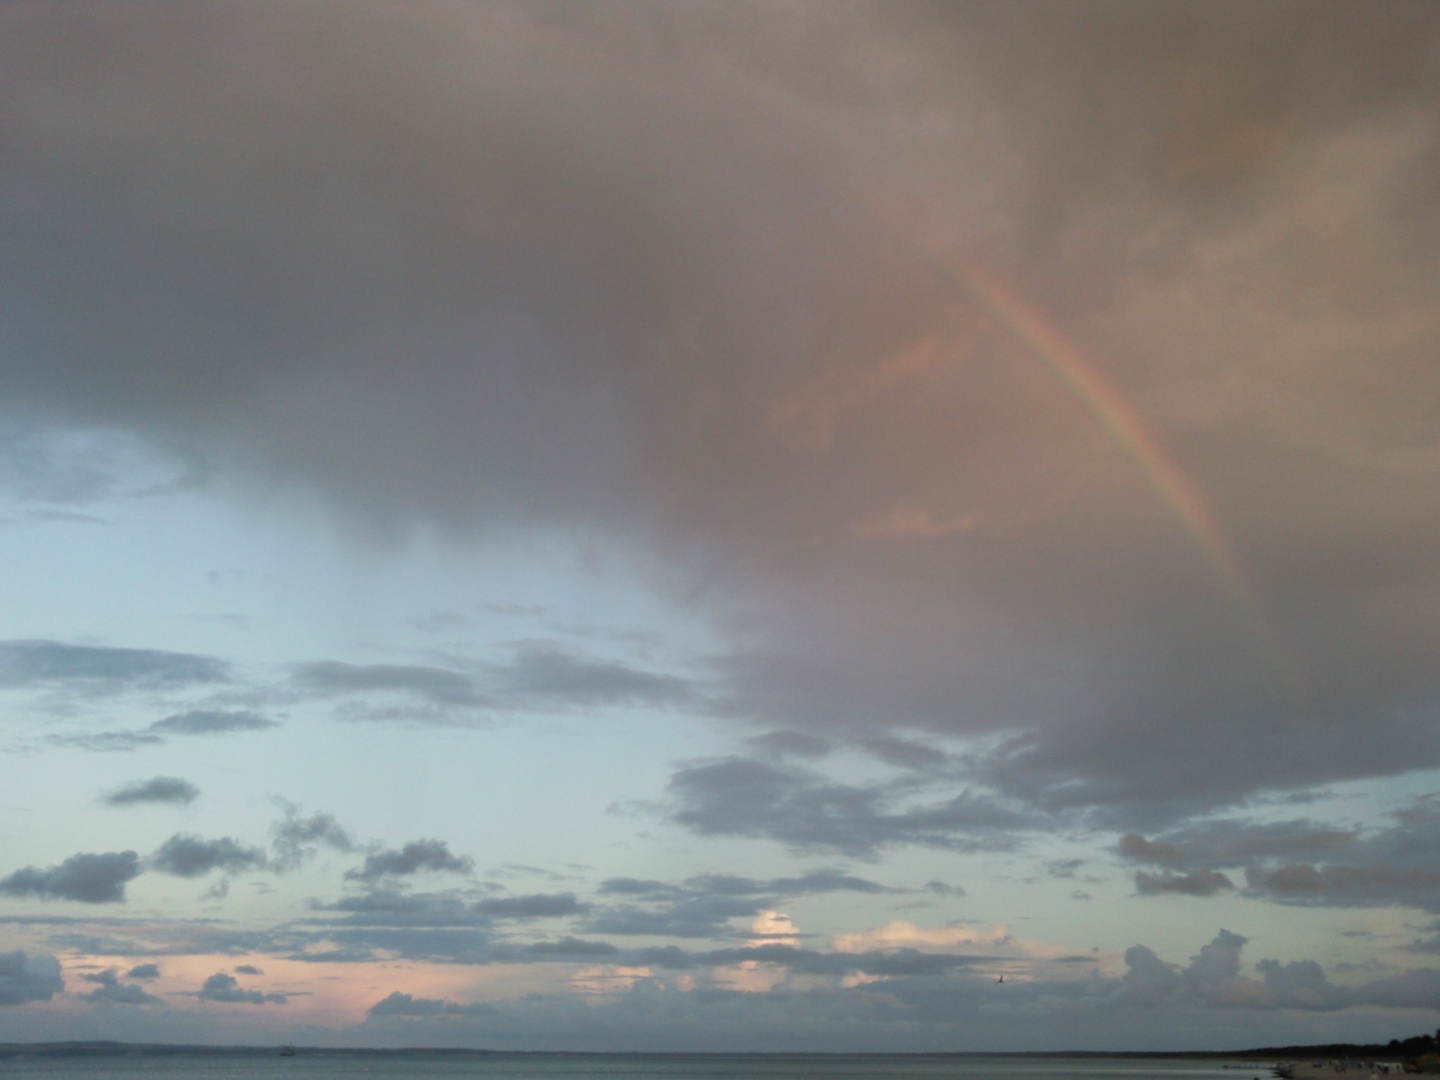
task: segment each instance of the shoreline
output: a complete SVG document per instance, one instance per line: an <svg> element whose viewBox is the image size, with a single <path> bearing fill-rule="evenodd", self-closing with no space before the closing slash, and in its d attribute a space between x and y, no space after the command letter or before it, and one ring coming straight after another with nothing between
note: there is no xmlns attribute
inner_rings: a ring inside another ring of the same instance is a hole
<svg viewBox="0 0 1440 1080"><path fill-rule="evenodd" d="M557 1050L499 1050L476 1047L424 1047L294 1046L298 1055L334 1054L364 1056L600 1057L707 1058L889 1058L934 1059L959 1058L1187 1060L1246 1063L1242 1071L1263 1067L1263 1063L1330 1063L1345 1059L1333 1053L1304 1053L1302 1047L1282 1053L1264 1050L1202 1051L1071 1050L999 1051L705 1051ZM49 1057L164 1056L192 1054L222 1056L273 1055L286 1045L280 1042L236 1045L169 1043L135 1043L107 1040L79 1040L44 1042L0 1042L0 1060L24 1056ZM1392 1075L1401 1071L1399 1060L1392 1055L1354 1055L1347 1060L1389 1064ZM1346 1075L1343 1069L1314 1073L1315 1077ZM1294 1080L1308 1080L1308 1073L1296 1072ZM1359 1076L1360 1070L1352 1067L1349 1073Z"/></svg>

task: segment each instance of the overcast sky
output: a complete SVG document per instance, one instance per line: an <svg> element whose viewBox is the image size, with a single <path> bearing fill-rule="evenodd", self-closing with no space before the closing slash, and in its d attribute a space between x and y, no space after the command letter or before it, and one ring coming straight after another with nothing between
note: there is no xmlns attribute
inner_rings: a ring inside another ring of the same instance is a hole
<svg viewBox="0 0 1440 1080"><path fill-rule="evenodd" d="M317 3L5 3L0 20L0 1037L516 1048L834 1050L1198 1049L1414 1035L1440 1021L1440 14L1434 3Z"/></svg>

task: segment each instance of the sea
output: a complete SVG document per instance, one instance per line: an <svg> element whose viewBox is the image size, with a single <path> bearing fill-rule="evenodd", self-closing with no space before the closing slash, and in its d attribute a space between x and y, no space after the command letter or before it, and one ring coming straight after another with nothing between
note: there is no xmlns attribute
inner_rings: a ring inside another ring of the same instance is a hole
<svg viewBox="0 0 1440 1080"><path fill-rule="evenodd" d="M0 1080L300 1080L366 1077L375 1080L868 1080L1265 1080L1272 1073L1267 1064L1209 1059L1040 1055L593 1054L576 1053L498 1053L411 1051L374 1052L301 1049L291 1057L277 1051L170 1050L73 1055L47 1053L0 1056Z"/></svg>

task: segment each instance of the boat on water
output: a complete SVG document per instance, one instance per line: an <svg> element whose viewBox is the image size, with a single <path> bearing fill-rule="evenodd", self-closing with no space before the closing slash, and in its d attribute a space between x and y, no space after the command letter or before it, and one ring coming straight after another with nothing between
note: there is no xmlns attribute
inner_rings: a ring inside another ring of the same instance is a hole
<svg viewBox="0 0 1440 1080"><path fill-rule="evenodd" d="M292 1043L283 1047L280 1051L280 1056L284 1057L297 1056L297 1049Z"/></svg>

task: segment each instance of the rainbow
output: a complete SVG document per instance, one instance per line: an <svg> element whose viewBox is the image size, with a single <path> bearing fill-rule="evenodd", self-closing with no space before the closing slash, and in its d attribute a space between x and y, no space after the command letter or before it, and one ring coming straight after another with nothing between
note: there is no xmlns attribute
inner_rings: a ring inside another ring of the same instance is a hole
<svg viewBox="0 0 1440 1080"><path fill-rule="evenodd" d="M1170 460L1137 414L1082 354L1061 336L1034 306L977 269L944 261L943 265L979 307L996 320L1042 362L1098 420L1109 435L1139 467L1151 485L1174 514L1199 554L1210 564L1250 626L1285 671L1286 681L1293 690L1299 683L1287 648L1272 624L1220 524L1197 489Z"/></svg>

